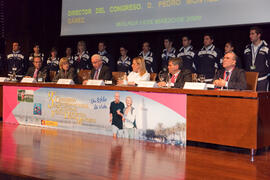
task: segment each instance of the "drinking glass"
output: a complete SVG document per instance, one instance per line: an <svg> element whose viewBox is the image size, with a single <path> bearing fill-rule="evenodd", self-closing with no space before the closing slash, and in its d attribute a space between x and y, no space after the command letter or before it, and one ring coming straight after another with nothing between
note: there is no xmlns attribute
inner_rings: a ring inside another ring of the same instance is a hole
<svg viewBox="0 0 270 180"><path fill-rule="evenodd" d="M166 73L165 73L162 71L160 71L158 75L159 81L161 82L165 81L166 77Z"/></svg>
<svg viewBox="0 0 270 180"><path fill-rule="evenodd" d="M202 83L206 82L205 81L205 75L201 74L199 76L199 81Z"/></svg>

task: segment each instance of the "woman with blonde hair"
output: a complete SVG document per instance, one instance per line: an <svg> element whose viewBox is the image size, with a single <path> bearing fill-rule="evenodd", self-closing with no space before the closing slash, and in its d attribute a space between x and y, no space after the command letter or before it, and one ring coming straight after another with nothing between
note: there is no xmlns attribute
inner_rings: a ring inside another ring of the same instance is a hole
<svg viewBox="0 0 270 180"><path fill-rule="evenodd" d="M132 70L127 77L128 86L129 85L133 85L138 84L139 81L149 81L150 79L150 75L147 71L145 66L145 62L143 57L134 57L132 63ZM118 84L123 84L123 81L119 81Z"/></svg>
<svg viewBox="0 0 270 180"><path fill-rule="evenodd" d="M76 75L74 69L75 68L70 67L69 61L68 58L64 57L60 59L59 66L60 69L57 75L54 77L53 82L56 82L60 79L71 79L75 82L77 82L76 79Z"/></svg>
<svg viewBox="0 0 270 180"><path fill-rule="evenodd" d="M134 138L135 130L137 128L136 125L136 115L135 108L132 106L133 102L131 97L129 96L127 96L126 99L126 106L123 111L124 112L122 120L123 120L124 136L124 137L129 138Z"/></svg>

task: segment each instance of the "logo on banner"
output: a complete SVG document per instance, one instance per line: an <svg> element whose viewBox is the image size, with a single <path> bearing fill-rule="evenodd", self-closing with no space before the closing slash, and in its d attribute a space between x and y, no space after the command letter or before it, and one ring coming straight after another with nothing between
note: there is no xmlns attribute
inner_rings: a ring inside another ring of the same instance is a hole
<svg viewBox="0 0 270 180"><path fill-rule="evenodd" d="M35 103L33 109L33 114L36 115L42 115L42 105L39 103Z"/></svg>
<svg viewBox="0 0 270 180"><path fill-rule="evenodd" d="M32 90L22 90L18 89L17 92L17 100L20 102L26 102L33 103L34 95L34 91Z"/></svg>
<svg viewBox="0 0 270 180"><path fill-rule="evenodd" d="M57 127L58 126L58 122L53 121L41 120L41 125L48 126Z"/></svg>
<svg viewBox="0 0 270 180"><path fill-rule="evenodd" d="M48 93L49 101L48 108L50 109L51 113L51 117L59 116L65 118L63 119L68 119L76 121L78 124L82 124L84 122L92 123L96 123L96 120L91 118L88 118L86 113L80 112L80 109L89 109L88 104L83 104L77 101L77 99L73 97L62 97L57 95L56 92L52 91L49 91Z"/></svg>

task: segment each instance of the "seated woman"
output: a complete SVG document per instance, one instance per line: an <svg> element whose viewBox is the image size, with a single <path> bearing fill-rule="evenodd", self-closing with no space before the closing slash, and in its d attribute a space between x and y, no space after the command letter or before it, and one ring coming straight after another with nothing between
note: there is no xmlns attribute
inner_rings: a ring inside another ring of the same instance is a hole
<svg viewBox="0 0 270 180"><path fill-rule="evenodd" d="M132 70L127 77L128 86L129 85L134 85L138 83L140 81L149 81L150 79L150 74L146 71L145 62L143 58L141 57L137 57L133 59L132 66ZM118 81L118 84L123 84L123 81Z"/></svg>
<svg viewBox="0 0 270 180"><path fill-rule="evenodd" d="M57 82L60 79L72 79L76 84L77 80L77 76L76 76L74 68L70 67L68 59L65 57L64 57L60 59L59 67L60 69L57 75L53 78L53 82Z"/></svg>

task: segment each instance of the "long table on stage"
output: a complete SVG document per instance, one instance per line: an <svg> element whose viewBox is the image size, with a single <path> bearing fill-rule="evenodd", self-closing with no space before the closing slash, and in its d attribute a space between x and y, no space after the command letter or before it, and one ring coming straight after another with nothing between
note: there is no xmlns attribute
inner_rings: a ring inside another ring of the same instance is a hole
<svg viewBox="0 0 270 180"><path fill-rule="evenodd" d="M249 149L253 151L254 150L270 146L270 92L237 91L223 90L190 90L162 88L147 88L123 86L95 86L73 85L63 85L48 83L38 83L34 84L28 83L0 83L0 93L3 93L3 86L15 86L38 87L61 88L84 89L106 90L129 91L168 93L178 93L187 95L187 140L192 141L222 145ZM0 103L1 117L3 105L4 104ZM1 102L3 102L3 95L0 98Z"/></svg>

